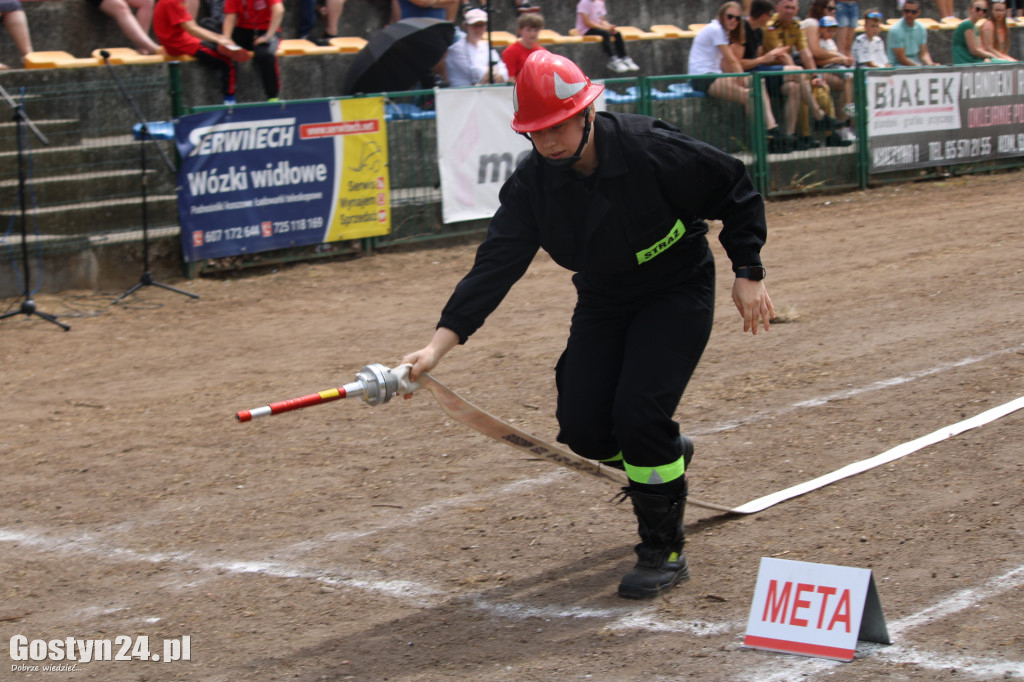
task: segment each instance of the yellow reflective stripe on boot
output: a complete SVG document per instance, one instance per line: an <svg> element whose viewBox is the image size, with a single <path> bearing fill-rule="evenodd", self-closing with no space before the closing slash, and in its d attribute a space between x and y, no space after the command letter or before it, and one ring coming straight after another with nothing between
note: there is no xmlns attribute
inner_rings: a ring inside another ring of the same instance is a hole
<svg viewBox="0 0 1024 682"><path fill-rule="evenodd" d="M624 462L625 470L629 479L634 482L645 484L656 484L667 483L682 477L685 472L685 460L681 457L676 462L656 467L640 467Z"/></svg>
<svg viewBox="0 0 1024 682"><path fill-rule="evenodd" d="M675 224L667 234L666 236L648 248L635 253L639 265L651 260L669 248L685 234L686 228L680 219Z"/></svg>

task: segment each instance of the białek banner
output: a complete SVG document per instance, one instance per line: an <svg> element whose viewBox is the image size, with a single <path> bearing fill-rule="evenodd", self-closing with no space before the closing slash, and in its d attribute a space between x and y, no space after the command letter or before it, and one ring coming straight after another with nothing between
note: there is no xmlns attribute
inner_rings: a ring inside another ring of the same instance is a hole
<svg viewBox="0 0 1024 682"><path fill-rule="evenodd" d="M869 70L866 75L870 164L870 172L875 173L982 161L1024 155L1024 67L1008 64L986 64L972 66Z"/></svg>
<svg viewBox="0 0 1024 682"><path fill-rule="evenodd" d="M391 226L387 143L383 98L353 99L226 109L183 117L176 122L176 143L181 159L177 190L183 252L187 262L291 247L388 234Z"/></svg>

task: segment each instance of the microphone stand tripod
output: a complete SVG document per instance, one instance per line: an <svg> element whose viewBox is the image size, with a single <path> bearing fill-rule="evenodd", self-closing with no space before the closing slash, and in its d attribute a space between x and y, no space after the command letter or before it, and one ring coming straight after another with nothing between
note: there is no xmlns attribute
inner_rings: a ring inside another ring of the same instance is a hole
<svg viewBox="0 0 1024 682"><path fill-rule="evenodd" d="M143 272L139 282L113 301L112 305L117 303L144 286L155 286L196 299L198 295L173 287L155 280L150 270L148 226L147 193L147 163L146 148L147 140L153 140L144 116L129 93L118 75L109 62L109 52L103 50L100 54L124 97L129 103L140 125L139 138L141 181L140 188L142 212L143 247ZM153 143L160 155L165 165L171 173L175 173L175 168L162 148L154 141Z"/></svg>
<svg viewBox="0 0 1024 682"><path fill-rule="evenodd" d="M14 111L14 120L16 124L18 169L18 197L20 212L21 252L23 264L23 292L24 299L19 309L0 316L0 320L20 314L28 316L35 315L60 327L66 331L70 330L70 326L58 321L56 316L38 311L33 299L30 284L30 263L27 244L28 240L25 191L26 177L24 166L24 148L23 143L24 129L26 125L43 144L48 145L48 140L27 117L24 110L24 104L15 102L4 88L0 85L0 95Z"/></svg>

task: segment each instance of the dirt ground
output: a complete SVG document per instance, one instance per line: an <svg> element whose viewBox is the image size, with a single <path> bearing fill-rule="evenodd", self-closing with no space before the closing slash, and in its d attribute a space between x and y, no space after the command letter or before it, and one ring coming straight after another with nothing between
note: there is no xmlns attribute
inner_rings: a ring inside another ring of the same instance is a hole
<svg viewBox="0 0 1024 682"><path fill-rule="evenodd" d="M0 322L0 641L4 655L0 679L195 680L853 680L1024 679L1024 411L1018 411L893 462L750 516L729 516L690 506L686 517L692 579L658 600L634 603L615 596L618 579L633 565L634 521L628 504L614 504L614 486L527 456L450 420L427 393L373 408L347 400L238 425L234 412L348 383L364 364L392 364L427 341L447 294L473 260L472 244L283 267L272 271L172 283L202 296L197 302L151 286L111 308L112 291L37 297L38 307L73 325L68 334L38 318L19 316ZM729 299L730 277L720 277L717 318L710 346L676 416L698 447L690 472L692 496L733 506L860 461L1024 395L1024 253L1020 206L1023 172L875 188L869 191L769 203L768 286L781 317L768 334L745 335ZM554 440L552 367L564 344L573 297L569 275L542 255L483 329L439 367L434 375L469 400L541 438ZM861 644L854 662L837 663L741 647L761 556L872 569L893 645ZM30 672L7 648L17 634L30 640L101 639L148 636L152 653L162 653L163 639L189 637L190 661L63 661L72 672ZM715 242L720 272L728 263Z"/></svg>

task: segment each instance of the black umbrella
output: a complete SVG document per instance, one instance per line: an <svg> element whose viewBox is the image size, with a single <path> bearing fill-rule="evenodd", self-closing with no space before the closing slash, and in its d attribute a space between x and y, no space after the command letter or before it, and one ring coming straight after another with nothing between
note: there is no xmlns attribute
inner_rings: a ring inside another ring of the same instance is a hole
<svg viewBox="0 0 1024 682"><path fill-rule="evenodd" d="M432 68L445 54L454 37L455 26L451 23L431 18L411 18L397 21L371 36L365 46L355 56L345 76L343 94L348 95L360 93L399 91L418 85L430 74Z"/></svg>

